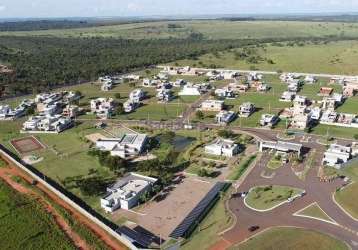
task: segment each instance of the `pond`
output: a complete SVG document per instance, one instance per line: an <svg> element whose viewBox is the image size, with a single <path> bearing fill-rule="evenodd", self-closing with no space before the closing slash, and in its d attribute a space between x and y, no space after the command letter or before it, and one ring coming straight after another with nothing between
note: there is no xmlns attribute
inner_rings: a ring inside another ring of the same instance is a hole
<svg viewBox="0 0 358 250"><path fill-rule="evenodd" d="M191 137L180 136L176 135L173 139L172 144L174 146L174 150L177 152L182 152L180 151L186 150L184 149L190 145L190 144L196 140L195 138ZM161 136L157 136L156 138L160 143L161 141Z"/></svg>

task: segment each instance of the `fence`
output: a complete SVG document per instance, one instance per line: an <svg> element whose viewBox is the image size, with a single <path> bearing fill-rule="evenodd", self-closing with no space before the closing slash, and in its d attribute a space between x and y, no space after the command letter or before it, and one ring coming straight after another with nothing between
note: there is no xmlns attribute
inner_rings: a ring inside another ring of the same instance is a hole
<svg viewBox="0 0 358 250"><path fill-rule="evenodd" d="M23 164L19 158L5 147L0 144L0 153L2 154L10 160L20 168L27 173L33 178L42 184L48 189L54 193L63 200L83 215L99 226L112 236L118 240L131 249L137 250L141 249L132 244L132 242L119 232L117 232L118 226L105 218L94 210L83 201L73 194L65 189L56 182L39 171L30 165Z"/></svg>

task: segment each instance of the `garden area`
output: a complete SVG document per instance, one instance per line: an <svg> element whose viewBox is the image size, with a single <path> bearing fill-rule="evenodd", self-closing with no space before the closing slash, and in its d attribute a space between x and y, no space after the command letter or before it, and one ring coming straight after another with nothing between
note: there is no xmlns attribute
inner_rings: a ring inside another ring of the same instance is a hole
<svg viewBox="0 0 358 250"><path fill-rule="evenodd" d="M247 197L245 197L245 203L249 206L254 209L261 210L269 210L295 196L303 192L303 190L295 188L283 186L273 185L268 186L259 186L254 188L250 190Z"/></svg>

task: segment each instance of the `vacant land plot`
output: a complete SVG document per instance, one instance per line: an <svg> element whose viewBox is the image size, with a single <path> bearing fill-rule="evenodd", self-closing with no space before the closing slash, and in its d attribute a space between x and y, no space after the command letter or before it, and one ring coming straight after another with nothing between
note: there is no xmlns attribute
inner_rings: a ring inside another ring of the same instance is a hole
<svg viewBox="0 0 358 250"><path fill-rule="evenodd" d="M193 21L150 22L126 24L98 27L82 28L55 30L46 30L26 32L1 32L0 35L44 35L62 37L67 37L71 36L78 37L118 37L140 39L155 38L153 39L175 37L181 38L189 36L193 32L203 34L205 38L214 39L270 38L311 37L325 37L329 36L354 37L358 36L357 29L358 25L354 23L324 22L283 21L234 21L212 20L197 20ZM168 24L174 25L172 29Z"/></svg>
<svg viewBox="0 0 358 250"><path fill-rule="evenodd" d="M0 244L2 249L76 249L75 247L61 230L55 223L53 219L36 200L28 196L18 193L5 184L4 182L0 181L0 236Z"/></svg>
<svg viewBox="0 0 358 250"><path fill-rule="evenodd" d="M180 65L200 66L201 65L216 65L221 68L240 69L249 69L253 67L257 69L274 71L281 70L289 72L325 73L330 74L343 74L354 75L358 74L358 70L355 66L355 62L358 51L358 41L343 41L339 42L333 42L326 44L321 44L315 45L311 44L302 46L275 46L271 45L260 49L255 49L256 55L265 59L259 60L255 63L249 62L244 57L243 59L237 58L236 54L242 53L242 49L237 49L219 53L218 55L208 54L199 57L198 60L183 60L176 62Z"/></svg>
<svg viewBox="0 0 358 250"><path fill-rule="evenodd" d="M308 230L297 228L273 228L251 239L246 242L234 247L230 248L232 250L236 249L245 250L267 250L271 249L280 250L299 250L303 249L308 250L315 250L319 249L330 250L347 250L349 249L347 245L340 241L327 235L312 230Z"/></svg>
<svg viewBox="0 0 358 250"><path fill-rule="evenodd" d="M355 199L351 198L355 196L358 190L358 183L356 182L352 184L341 190L336 192L335 194L335 198L338 203L349 213L355 218L358 219L358 203Z"/></svg>
<svg viewBox="0 0 358 250"><path fill-rule="evenodd" d="M304 190L289 187L272 185L274 186L263 186L253 188L245 199L245 202L251 207L255 209L263 210L272 208L279 204L296 195L302 192Z"/></svg>
<svg viewBox="0 0 358 250"><path fill-rule="evenodd" d="M28 153L40 150L45 148L43 144L37 139L33 136L28 136L30 137L27 137L11 140L11 143L18 153L22 154Z"/></svg>
<svg viewBox="0 0 358 250"><path fill-rule="evenodd" d="M162 197L147 204L137 210L135 210L141 214L136 214L132 212L128 212L124 210L119 210L113 214L112 219L116 221L123 215L130 220L137 221L141 224L140 225L149 230L157 235L160 235L165 238L174 230L197 204L203 198L213 185L211 183L203 182L191 177L187 177L180 184L169 187L168 193Z"/></svg>

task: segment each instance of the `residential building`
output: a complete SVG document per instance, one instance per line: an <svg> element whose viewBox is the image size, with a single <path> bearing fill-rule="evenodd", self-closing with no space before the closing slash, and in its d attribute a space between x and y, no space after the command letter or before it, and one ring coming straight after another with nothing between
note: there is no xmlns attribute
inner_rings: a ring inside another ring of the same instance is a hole
<svg viewBox="0 0 358 250"><path fill-rule="evenodd" d="M306 76L304 80L305 82L309 84L313 84L317 82L317 78L313 76Z"/></svg>
<svg viewBox="0 0 358 250"><path fill-rule="evenodd" d="M322 112L320 108L319 107L315 107L311 109L309 115L311 120L316 121L316 122L320 120Z"/></svg>
<svg viewBox="0 0 358 250"><path fill-rule="evenodd" d="M249 102L246 102L244 103L240 106L239 111L241 117L248 117L253 113L255 112L255 108L254 104L253 104Z"/></svg>
<svg viewBox="0 0 358 250"><path fill-rule="evenodd" d="M131 101L139 103L139 102L145 98L145 92L141 89L136 89L131 92L130 91L129 98Z"/></svg>
<svg viewBox="0 0 358 250"><path fill-rule="evenodd" d="M277 115L269 114L263 114L261 117L260 121L260 125L263 126L272 128L274 126L279 122L279 117Z"/></svg>
<svg viewBox="0 0 358 250"><path fill-rule="evenodd" d="M116 183L111 186L107 188L107 193L100 201L101 206L107 213L111 213L120 208L128 210L139 204L141 196L145 194L146 192L150 192L153 186L157 181L157 179L134 173L130 173L125 176L117 181Z"/></svg>
<svg viewBox="0 0 358 250"><path fill-rule="evenodd" d="M203 102L202 101L201 108L199 108L203 111L219 111L223 110L224 106L224 101L218 100L207 100Z"/></svg>
<svg viewBox="0 0 358 250"><path fill-rule="evenodd" d="M98 99L91 100L90 104L91 108L91 112L97 115L97 117L104 118L110 118L114 110L115 104L114 100L111 98L96 98Z"/></svg>
<svg viewBox="0 0 358 250"><path fill-rule="evenodd" d="M138 108L140 104L137 102L133 102L132 100L128 99L127 101L123 103L124 112L126 113L130 113L134 111Z"/></svg>
<svg viewBox="0 0 358 250"><path fill-rule="evenodd" d="M294 103L294 105L305 106L308 104L308 100L306 96L304 96L296 95L293 101Z"/></svg>
<svg viewBox="0 0 358 250"><path fill-rule="evenodd" d="M306 129L309 125L310 119L308 114L297 114L299 115L294 115L290 123L291 127L298 129Z"/></svg>
<svg viewBox="0 0 358 250"><path fill-rule="evenodd" d="M320 96L325 96L327 97L331 95L333 91L333 88L327 87L321 87L319 93Z"/></svg>
<svg viewBox="0 0 358 250"><path fill-rule="evenodd" d="M23 131L29 131L34 132L38 131L47 132L56 132L58 133L63 131L73 126L74 124L73 120L69 118L65 117L61 115L50 116L48 115L38 115L40 116L35 116L29 117L29 119L23 123Z"/></svg>
<svg viewBox="0 0 358 250"><path fill-rule="evenodd" d="M348 82L348 84L347 82L343 88L343 95L347 97L351 97L356 95L358 92L358 82Z"/></svg>
<svg viewBox="0 0 358 250"><path fill-rule="evenodd" d="M231 157L239 153L240 148L239 145L234 143L234 141L226 139L219 138L210 144L205 146L205 153L214 155L221 156Z"/></svg>
<svg viewBox="0 0 358 250"><path fill-rule="evenodd" d="M221 111L216 115L216 119L217 123L226 125L227 124L231 122L235 119L236 113L232 111Z"/></svg>
<svg viewBox="0 0 358 250"><path fill-rule="evenodd" d="M329 97L324 97L322 101L321 100L321 105L323 110L328 110L333 111L337 108L338 104L335 98Z"/></svg>
<svg viewBox="0 0 358 250"><path fill-rule="evenodd" d="M320 122L323 123L335 123L337 121L338 115L336 112L329 110L327 110L323 112L321 118Z"/></svg>
<svg viewBox="0 0 358 250"><path fill-rule="evenodd" d="M181 87L187 84L187 83L185 80L181 79L177 79L173 84L174 87Z"/></svg>
<svg viewBox="0 0 358 250"><path fill-rule="evenodd" d="M106 81L102 83L101 90L104 91L110 91L113 87L113 82L111 81Z"/></svg>
<svg viewBox="0 0 358 250"><path fill-rule="evenodd" d="M235 96L234 92L231 88L227 87L223 87L225 88L217 89L215 91L215 95L219 97L226 98L234 98Z"/></svg>
<svg viewBox="0 0 358 250"><path fill-rule="evenodd" d="M296 94L293 92L285 91L281 96L280 101L289 102L291 102L294 98Z"/></svg>
<svg viewBox="0 0 358 250"><path fill-rule="evenodd" d="M168 102L172 100L174 98L173 93L170 89L159 89L157 93L158 102Z"/></svg>
<svg viewBox="0 0 358 250"><path fill-rule="evenodd" d="M96 148L103 151L109 151L112 156L118 156L124 159L137 156L143 152L148 139L147 134L126 134L119 138L99 139L96 143Z"/></svg>
<svg viewBox="0 0 358 250"><path fill-rule="evenodd" d="M183 86L182 90L177 94L180 96L200 96L201 94L200 89L196 86L191 86L186 85L184 86Z"/></svg>
<svg viewBox="0 0 358 250"><path fill-rule="evenodd" d="M343 163L345 163L351 158L351 154L352 150L351 147L344 146L336 144L331 144L327 150L324 154L324 157L322 161L322 164L340 169Z"/></svg>

